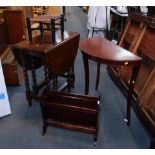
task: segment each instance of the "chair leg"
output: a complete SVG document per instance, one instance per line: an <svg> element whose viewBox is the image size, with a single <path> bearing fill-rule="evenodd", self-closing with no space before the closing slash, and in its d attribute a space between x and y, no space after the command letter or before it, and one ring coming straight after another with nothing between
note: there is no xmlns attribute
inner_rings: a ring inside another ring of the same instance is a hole
<svg viewBox="0 0 155 155"><path fill-rule="evenodd" d="M100 77L100 64L101 63L97 62L97 71L96 80L96 84L95 89L98 90L99 81Z"/></svg>

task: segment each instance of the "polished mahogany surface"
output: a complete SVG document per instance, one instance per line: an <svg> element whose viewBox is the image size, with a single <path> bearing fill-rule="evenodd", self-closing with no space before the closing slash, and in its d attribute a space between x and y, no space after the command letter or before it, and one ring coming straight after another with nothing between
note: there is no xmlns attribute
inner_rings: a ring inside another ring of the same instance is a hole
<svg viewBox="0 0 155 155"><path fill-rule="evenodd" d="M85 39L81 41L80 42L79 46L82 51L90 56L91 56L98 61L102 63L113 65L136 65L137 63L137 61L141 61L141 58L122 48L109 41L104 38L100 37L94 37L86 39Z"/></svg>
<svg viewBox="0 0 155 155"><path fill-rule="evenodd" d="M25 51L32 53L30 54L35 53L41 54L43 53L47 53L53 49L54 48L62 44L63 44L69 39L76 37L76 36L80 34L75 32L70 32L64 31L62 36L61 31L57 31L56 34L56 40L54 44L52 41L51 33L49 32L44 32L42 37L41 35L34 37L32 42L26 41L26 40L16 44L11 47L16 48L23 50L27 50Z"/></svg>
<svg viewBox="0 0 155 155"><path fill-rule="evenodd" d="M130 126L130 122L131 106L132 95L133 93L135 83L137 76L141 63L141 61L142 59L129 51L128 51L117 45L109 41L104 38L98 37L92 37L81 41L80 42L79 46L82 52L84 65L85 75L85 94L88 94L89 92L89 65L88 60L90 59L96 61L96 62L110 65L127 66L132 66L133 72L132 70L132 75L130 80L128 96L127 101L127 119L124 120L126 121L128 126ZM97 84L99 80L100 79L97 79ZM97 73L98 75L98 70Z"/></svg>

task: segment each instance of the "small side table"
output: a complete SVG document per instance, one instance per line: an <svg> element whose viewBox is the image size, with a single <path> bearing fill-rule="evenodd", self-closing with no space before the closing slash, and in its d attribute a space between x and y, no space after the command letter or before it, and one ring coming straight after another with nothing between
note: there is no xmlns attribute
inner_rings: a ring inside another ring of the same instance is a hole
<svg viewBox="0 0 155 155"><path fill-rule="evenodd" d="M97 62L109 65L124 66L132 66L133 68L132 76L131 77L130 84L127 101L127 119L124 120L126 121L128 126L130 126L131 105L133 91L136 79L137 76L139 71L142 59L134 54L118 46L104 38L98 37L93 37L91 38L85 39L80 41L79 47L81 50L83 57L84 66L85 72L85 94L88 94L89 88L89 68L88 59L90 59Z"/></svg>

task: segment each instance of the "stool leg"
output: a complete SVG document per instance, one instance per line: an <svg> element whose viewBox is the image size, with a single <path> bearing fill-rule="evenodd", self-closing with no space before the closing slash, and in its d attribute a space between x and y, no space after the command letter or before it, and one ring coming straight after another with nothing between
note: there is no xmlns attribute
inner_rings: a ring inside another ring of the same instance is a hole
<svg viewBox="0 0 155 155"><path fill-rule="evenodd" d="M55 30L56 32L55 25L55 19L51 19L51 28L52 38L52 42L55 43Z"/></svg>
<svg viewBox="0 0 155 155"><path fill-rule="evenodd" d="M96 85L95 89L98 90L99 81L100 77L100 64L101 63L97 62L97 70L96 81Z"/></svg>
<svg viewBox="0 0 155 155"><path fill-rule="evenodd" d="M64 15L61 15L61 35L63 35L64 29Z"/></svg>

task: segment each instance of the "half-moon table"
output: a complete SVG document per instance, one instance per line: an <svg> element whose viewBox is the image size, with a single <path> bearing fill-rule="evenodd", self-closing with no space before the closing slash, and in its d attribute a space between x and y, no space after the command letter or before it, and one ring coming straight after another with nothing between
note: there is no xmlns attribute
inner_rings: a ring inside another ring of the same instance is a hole
<svg viewBox="0 0 155 155"><path fill-rule="evenodd" d="M131 105L133 91L137 75L139 71L142 59L134 54L125 49L122 48L112 42L111 42L104 38L100 37L91 37L93 38L88 38L80 41L79 47L81 50L83 57L84 66L85 74L85 94L88 94L89 90L89 68L88 59L90 59L97 62L109 65L122 66L132 66L133 68L132 74L130 82L130 85L128 93L127 104L127 119L124 119L127 121L127 125L130 126Z"/></svg>

